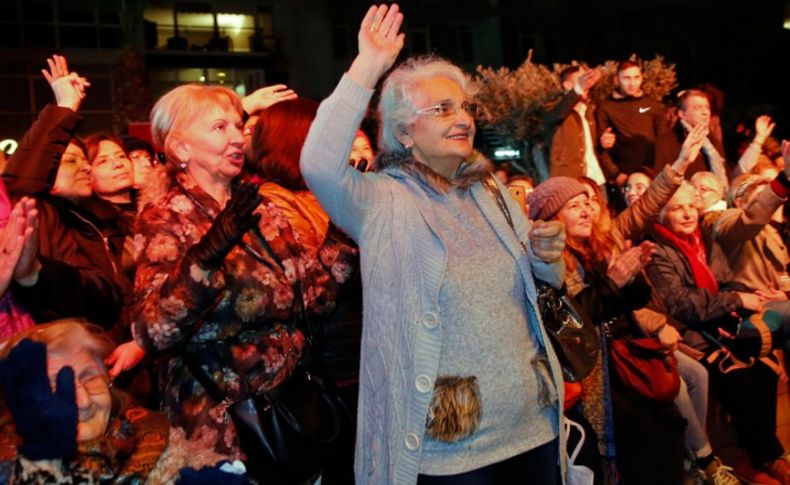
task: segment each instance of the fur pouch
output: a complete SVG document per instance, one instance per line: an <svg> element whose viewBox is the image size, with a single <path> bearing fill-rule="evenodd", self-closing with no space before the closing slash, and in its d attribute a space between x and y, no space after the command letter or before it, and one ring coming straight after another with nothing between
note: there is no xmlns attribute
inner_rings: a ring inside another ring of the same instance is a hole
<svg viewBox="0 0 790 485"><path fill-rule="evenodd" d="M531 361L531 365L536 375L538 388L538 403L541 408L554 407L558 407L559 403L559 397L551 372L547 354L543 351L537 354Z"/></svg>
<svg viewBox="0 0 790 485"><path fill-rule="evenodd" d="M432 401L428 413L426 428L426 433L435 440L446 442L455 442L468 437L474 433L478 428L481 417L481 404L480 393L476 377L441 376L436 379Z"/></svg>

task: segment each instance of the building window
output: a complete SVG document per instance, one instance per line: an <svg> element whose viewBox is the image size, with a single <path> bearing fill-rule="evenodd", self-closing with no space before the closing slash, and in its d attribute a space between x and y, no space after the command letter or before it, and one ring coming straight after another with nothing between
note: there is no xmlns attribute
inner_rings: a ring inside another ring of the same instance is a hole
<svg viewBox="0 0 790 485"><path fill-rule="evenodd" d="M273 47L273 20L270 10L259 11L255 14L248 13L226 12L210 4L190 3L182 5L176 4L175 9L159 8L147 8L144 12L144 19L156 33L156 42L146 41L149 48L180 50L204 50L238 52L263 51Z"/></svg>

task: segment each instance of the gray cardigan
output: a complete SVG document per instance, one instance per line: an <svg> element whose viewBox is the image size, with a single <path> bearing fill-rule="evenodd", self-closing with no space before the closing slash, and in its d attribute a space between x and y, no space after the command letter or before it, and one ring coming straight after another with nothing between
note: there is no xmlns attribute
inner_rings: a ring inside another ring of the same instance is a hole
<svg viewBox="0 0 790 485"><path fill-rule="evenodd" d="M347 163L354 136L373 93L344 75L333 94L322 103L311 127L301 155L301 169L305 180L333 221L356 241L360 248L364 310L355 470L357 484L414 484L418 477L426 418L441 355L443 326L439 303L439 293L445 274L447 259L444 245L432 227L432 206L437 203L428 197L426 185L395 167L376 173L360 173ZM562 420L563 385L561 371L536 310L536 293L533 275L558 287L563 283L564 268L562 262L550 265L526 254L492 197L479 182L469 188L476 203L517 263L523 278L530 310L530 330L547 350L558 398L557 416L563 471L565 446ZM529 221L503 188L520 239L528 243Z"/></svg>

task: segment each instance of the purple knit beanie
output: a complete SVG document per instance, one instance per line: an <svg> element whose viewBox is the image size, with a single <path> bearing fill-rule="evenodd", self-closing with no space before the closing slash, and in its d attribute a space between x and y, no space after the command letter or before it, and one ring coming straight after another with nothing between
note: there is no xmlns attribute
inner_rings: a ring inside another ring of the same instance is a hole
<svg viewBox="0 0 790 485"><path fill-rule="evenodd" d="M527 200L529 207L529 217L533 220L549 220L572 198L580 194L586 193L586 189L584 185L575 178L564 176L556 176L548 179L536 186L529 195Z"/></svg>

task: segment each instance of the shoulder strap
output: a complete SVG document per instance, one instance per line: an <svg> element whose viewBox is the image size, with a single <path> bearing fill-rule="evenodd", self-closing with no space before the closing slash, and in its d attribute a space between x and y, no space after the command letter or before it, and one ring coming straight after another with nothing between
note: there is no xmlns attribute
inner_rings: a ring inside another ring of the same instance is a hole
<svg viewBox="0 0 790 485"><path fill-rule="evenodd" d="M489 172L482 180L483 185L496 201L499 208L503 214L506 220L525 252L529 252L527 247L523 241L518 236L515 229L511 214L501 191L498 185L494 179L494 175Z"/></svg>

